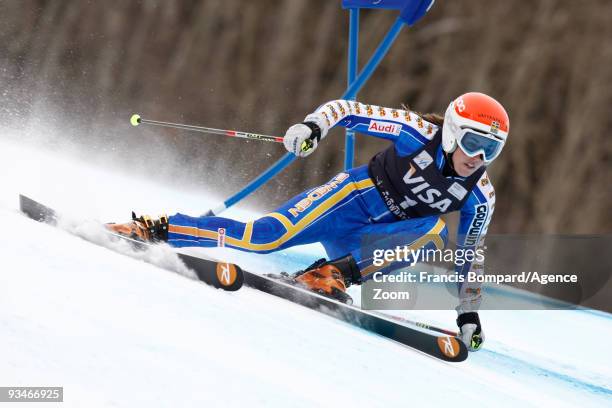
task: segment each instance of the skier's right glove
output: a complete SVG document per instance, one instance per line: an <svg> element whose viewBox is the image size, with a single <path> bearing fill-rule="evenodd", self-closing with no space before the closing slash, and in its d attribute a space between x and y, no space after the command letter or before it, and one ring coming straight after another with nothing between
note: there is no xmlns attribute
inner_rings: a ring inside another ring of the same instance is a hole
<svg viewBox="0 0 612 408"><path fill-rule="evenodd" d="M316 148L322 136L321 128L315 122L303 122L305 123L296 124L292 126L287 130L283 140L284 145L288 151L299 157L305 157L311 154Z"/></svg>
<svg viewBox="0 0 612 408"><path fill-rule="evenodd" d="M307 115L303 123L297 124L290 127L286 133L283 141L285 146L288 151L300 157L305 157L312 153L316 148L321 139L325 138L330 126L329 121L320 113L317 112Z"/></svg>
<svg viewBox="0 0 612 408"><path fill-rule="evenodd" d="M480 349L485 338L480 322L479 317L477 312L460 313L457 319L457 324L460 330L459 337L470 351L477 351Z"/></svg>

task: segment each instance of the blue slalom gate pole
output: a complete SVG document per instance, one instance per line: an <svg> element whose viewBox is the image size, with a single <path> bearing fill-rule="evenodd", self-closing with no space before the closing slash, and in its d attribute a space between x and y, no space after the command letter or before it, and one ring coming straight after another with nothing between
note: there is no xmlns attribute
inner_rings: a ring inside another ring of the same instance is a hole
<svg viewBox="0 0 612 408"><path fill-rule="evenodd" d="M291 153L286 153L284 156L247 185L243 189L226 200L217 207L211 209L203 215L210 216L217 215L226 209L230 207L249 195L275 176L295 160L296 156Z"/></svg>
<svg viewBox="0 0 612 408"><path fill-rule="evenodd" d="M353 99L357 93L365 84L372 75L377 66L387 53L402 29L404 23L399 17L395 22L366 65L358 76L339 99ZM282 171L294 161L297 157L292 153L286 153L283 157L252 181L241 190L223 202L220 206L208 211L205 215L216 215L235 204L259 188Z"/></svg>
<svg viewBox="0 0 612 408"><path fill-rule="evenodd" d="M358 68L358 55L359 33L359 20L360 8L352 8L350 11L349 34L348 65L347 80L347 87L350 87L355 80ZM355 132L347 128L345 138L345 152L344 169L347 170L353 167L354 161L355 137ZM356 100L356 95L351 99Z"/></svg>
<svg viewBox="0 0 612 408"><path fill-rule="evenodd" d="M371 58L358 76L339 99L350 99L354 98L357 92L362 88L373 73L375 69L386 54L399 34L403 26L403 22L399 17L397 19ZM208 211L205 215L216 215L233 205L256 190L291 164L297 157L292 153L287 153L269 168L252 181L240 191L226 200L219 206Z"/></svg>
<svg viewBox="0 0 612 408"><path fill-rule="evenodd" d="M412 26L429 11L435 0L390 0L381 4L367 0L343 0L343 6L351 10L351 24L353 19L358 19L352 11L361 7L370 8L377 8L400 9L400 14L366 65L354 81L349 81L350 85L340 99L353 99L371 76L376 68L387 53L405 24ZM287 153L283 157L252 181L240 191L226 200L218 207L208 211L205 215L215 215L228 208L252 193L291 164L297 157L291 153ZM354 134L351 140L347 140L347 156L345 156L345 167L349 163L348 148L350 142L350 161L352 166L354 147ZM355 48L355 73L357 70L357 53ZM358 41L354 41L355 47ZM349 56L349 67L351 61ZM358 32L353 35L358 36Z"/></svg>
<svg viewBox="0 0 612 408"><path fill-rule="evenodd" d="M404 23L402 19L398 17L373 55L355 80L351 84L340 99L349 99L354 98L357 93L364 85L371 76L376 68L387 53L403 27Z"/></svg>

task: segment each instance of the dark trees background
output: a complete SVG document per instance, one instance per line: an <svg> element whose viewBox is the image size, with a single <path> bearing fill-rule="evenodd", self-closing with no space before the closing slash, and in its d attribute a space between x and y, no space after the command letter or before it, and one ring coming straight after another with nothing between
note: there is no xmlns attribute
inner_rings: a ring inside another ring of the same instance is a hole
<svg viewBox="0 0 612 408"><path fill-rule="evenodd" d="M52 128L45 143L62 144L67 138L103 155L105 166L116 166L143 173L152 172L143 162L156 162L155 176L195 188L210 187L222 195L232 194L285 152L281 146L146 128L133 129L127 124L130 114L137 111L147 118L282 135L285 129L324 102L341 95L345 87L348 15L336 0L153 0L131 1L7 0L0 2L0 79L3 90L0 111L4 123ZM360 101L394 107L404 103L419 111L443 111L453 97L470 90L490 93L507 107L511 120L511 135L503 154L490 169L498 197L492 232L562 232L585 233L609 232L612 228L612 136L612 1L606 0L439 0L423 20L403 33L359 97ZM342 168L343 133L334 130L313 156L298 162L246 202L269 210L304 188L325 181ZM396 12L362 12L360 61L363 65L394 19ZM357 163L364 163L386 143L362 136L358 138Z"/></svg>

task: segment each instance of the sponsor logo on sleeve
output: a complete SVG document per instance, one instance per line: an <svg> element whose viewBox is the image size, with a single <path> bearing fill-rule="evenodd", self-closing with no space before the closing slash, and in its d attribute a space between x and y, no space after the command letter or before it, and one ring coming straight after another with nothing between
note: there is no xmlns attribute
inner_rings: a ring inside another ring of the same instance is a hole
<svg viewBox="0 0 612 408"><path fill-rule="evenodd" d="M371 120L368 127L368 131L380 133L391 134L397 136L400 134L402 126L398 124L388 122L373 120Z"/></svg>
<svg viewBox="0 0 612 408"><path fill-rule="evenodd" d="M466 246L472 246L478 244L479 238L481 234L487 218L488 214L488 208L487 204L482 204L477 206L476 207L476 213L469 227L466 238L465 243Z"/></svg>
<svg viewBox="0 0 612 408"><path fill-rule="evenodd" d="M331 104L327 104L329 105L325 105L330 109L333 119L336 120L338 119L338 114L335 109Z"/></svg>
<svg viewBox="0 0 612 408"><path fill-rule="evenodd" d="M323 113L327 126L331 126L331 121L330 123L329 117L327 113L323 111L322 113Z"/></svg>
<svg viewBox="0 0 612 408"><path fill-rule="evenodd" d="M460 201L464 198L467 193L467 190L460 184L456 182L455 182L448 188L448 192L458 199Z"/></svg>

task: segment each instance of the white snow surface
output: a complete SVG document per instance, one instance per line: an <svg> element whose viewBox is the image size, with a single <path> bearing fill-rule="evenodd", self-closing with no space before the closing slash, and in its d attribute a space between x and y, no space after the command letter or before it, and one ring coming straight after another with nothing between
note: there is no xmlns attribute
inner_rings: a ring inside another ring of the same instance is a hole
<svg viewBox="0 0 612 408"><path fill-rule="evenodd" d="M1 249L0 297L0 386L63 386L65 407L340 406L497 406L612 407L612 315L590 310L556 311L481 311L481 317L487 338L484 349L458 364L442 362L324 315L249 288L230 293L214 289L189 278L189 274L168 248L137 256L127 248L118 248L130 257L83 240L77 236L97 237L99 244L109 246L95 222L82 223L74 220L125 221L133 209L140 213L202 213L221 199L209 191L186 191L87 165L80 161L2 141L0 149L3 155L0 200ZM321 246L313 245L266 256L215 250L189 249L199 255L225 256L255 272L297 270L323 254ZM71 215L57 228L30 220L17 211L20 192ZM453 329L455 311L404 311L397 314ZM258 216L253 212L230 209L226 215L246 219ZM22 402L19 407L39 406Z"/></svg>

